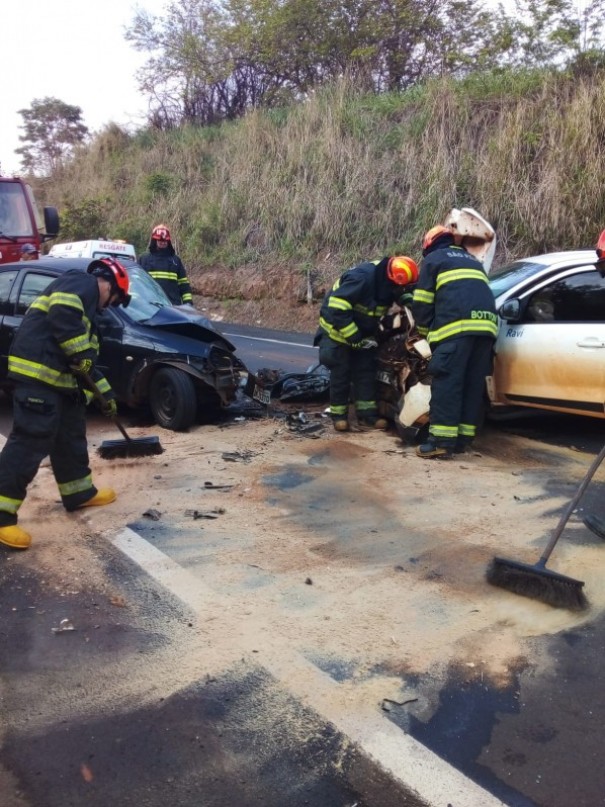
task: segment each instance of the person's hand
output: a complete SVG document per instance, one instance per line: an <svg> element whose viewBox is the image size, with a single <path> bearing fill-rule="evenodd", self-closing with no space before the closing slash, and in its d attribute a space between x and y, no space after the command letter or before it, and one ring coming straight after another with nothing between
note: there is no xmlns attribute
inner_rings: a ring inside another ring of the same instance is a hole
<svg viewBox="0 0 605 807"><path fill-rule="evenodd" d="M117 404L115 399L105 399L103 403L100 406L102 414L109 418L114 418L117 414Z"/></svg>
<svg viewBox="0 0 605 807"><path fill-rule="evenodd" d="M372 338L365 338L360 341L352 343L351 344L352 349L370 349L375 348L379 345L376 340Z"/></svg>
<svg viewBox="0 0 605 807"><path fill-rule="evenodd" d="M84 358L74 362L71 366L72 370L75 372L86 374L90 373L93 366L93 363L91 359Z"/></svg>

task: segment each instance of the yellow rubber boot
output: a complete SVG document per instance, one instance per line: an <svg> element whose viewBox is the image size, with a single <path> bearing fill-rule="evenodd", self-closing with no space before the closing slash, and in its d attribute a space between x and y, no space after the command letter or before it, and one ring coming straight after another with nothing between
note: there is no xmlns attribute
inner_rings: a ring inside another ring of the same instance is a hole
<svg viewBox="0 0 605 807"><path fill-rule="evenodd" d="M117 496L114 490L110 488L100 488L92 498L79 505L77 509L93 506L101 506L106 505L115 501Z"/></svg>
<svg viewBox="0 0 605 807"><path fill-rule="evenodd" d="M11 526L0 527L0 543L15 549L26 549L30 546L32 538L30 534L16 525L9 525Z"/></svg>

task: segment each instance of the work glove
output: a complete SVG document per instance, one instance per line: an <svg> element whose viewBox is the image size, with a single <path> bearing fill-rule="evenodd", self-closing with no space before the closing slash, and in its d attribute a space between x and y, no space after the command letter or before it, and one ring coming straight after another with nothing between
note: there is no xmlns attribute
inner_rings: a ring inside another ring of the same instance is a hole
<svg viewBox="0 0 605 807"><path fill-rule="evenodd" d="M103 403L100 405L100 409L103 415L110 418L114 418L117 414L117 404L115 399L105 399Z"/></svg>
<svg viewBox="0 0 605 807"><path fill-rule="evenodd" d="M365 338L360 341L351 343L350 342L350 346L354 349L370 349L375 348L379 345L376 340L372 338Z"/></svg>
<svg viewBox="0 0 605 807"><path fill-rule="evenodd" d="M71 367L74 372L78 372L82 373L87 374L91 372L93 365L93 361L90 359L84 358L74 362Z"/></svg>

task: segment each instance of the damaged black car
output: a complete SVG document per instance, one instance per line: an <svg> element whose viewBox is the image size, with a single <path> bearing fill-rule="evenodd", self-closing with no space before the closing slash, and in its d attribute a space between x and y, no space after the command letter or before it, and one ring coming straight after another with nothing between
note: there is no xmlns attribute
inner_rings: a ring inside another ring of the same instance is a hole
<svg viewBox="0 0 605 807"><path fill-rule="evenodd" d="M173 306L158 284L137 264L126 266L130 280L131 302L127 309L109 307L98 316L101 346L98 365L110 383L119 402L129 407L147 410L161 427L173 430L185 430L197 422L208 422L234 400L239 388L249 375L244 364L235 354L235 346L217 330L211 321L190 306ZM0 268L0 386L10 390L10 382L7 378L8 355L12 339L28 307L53 279L70 269L86 270L90 260L43 257L35 261L3 264Z"/></svg>

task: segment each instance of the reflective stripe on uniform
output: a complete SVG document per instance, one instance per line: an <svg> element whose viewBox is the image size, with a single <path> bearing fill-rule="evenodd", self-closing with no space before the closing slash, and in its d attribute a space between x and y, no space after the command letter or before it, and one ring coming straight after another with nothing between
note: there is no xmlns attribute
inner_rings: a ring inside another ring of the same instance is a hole
<svg viewBox="0 0 605 807"><path fill-rule="evenodd" d="M377 405L376 401L361 401L355 400L355 406L358 411L377 410Z"/></svg>
<svg viewBox="0 0 605 807"><path fill-rule="evenodd" d="M475 437L476 433L476 426L469 424L458 424L458 435L468 437Z"/></svg>
<svg viewBox="0 0 605 807"><path fill-rule="evenodd" d="M488 280L486 275L482 270L467 268L460 268L442 272L438 276L436 283L436 291L445 284L451 282L461 280L481 280L487 284Z"/></svg>
<svg viewBox="0 0 605 807"><path fill-rule="evenodd" d="M474 334L489 335L495 338L498 332L497 315L486 312L483 313L492 315L495 320L468 319L460 320L449 323L438 329L428 333L428 340L430 344L441 341L456 335L465 334L469 335Z"/></svg>
<svg viewBox="0 0 605 807"><path fill-rule="evenodd" d="M358 333L358 328L356 324L352 322L342 329L340 330L336 329L332 324L328 322L322 317L320 317L320 325L322 328L333 341L343 344L348 344L351 337Z"/></svg>
<svg viewBox="0 0 605 807"><path fill-rule="evenodd" d="M62 497L65 497L89 490L93 487L92 482L92 475L88 475L80 479L58 485L59 491Z"/></svg>
<svg viewBox="0 0 605 807"><path fill-rule="evenodd" d="M14 499L2 496L0 496L0 511L12 514L16 514L23 501L22 499Z"/></svg>
<svg viewBox="0 0 605 807"><path fill-rule="evenodd" d="M72 373L64 373L36 362L29 361L21 357L9 355L8 364L9 373L15 373L24 377L40 381L56 388L67 389L74 389L78 386Z"/></svg>
<svg viewBox="0 0 605 807"><path fill-rule="evenodd" d="M153 278L157 280L164 280L168 281L177 282L178 277L176 272L171 272L155 270L148 270L149 275Z"/></svg>
<svg viewBox="0 0 605 807"><path fill-rule="evenodd" d="M429 433L437 438L454 439L458 436L458 426L448 426L436 424L431 424L429 428Z"/></svg>
<svg viewBox="0 0 605 807"><path fill-rule="evenodd" d="M342 298L336 297L330 297L328 301L328 307L333 308L339 310L346 310L344 311L352 310L352 305L346 300Z"/></svg>
<svg viewBox="0 0 605 807"><path fill-rule="evenodd" d="M414 303L418 302L422 303L431 304L434 302L435 293L420 289L416 289L413 294L413 301Z"/></svg>
<svg viewBox="0 0 605 807"><path fill-rule="evenodd" d="M62 305L71 306L81 312L84 311L82 302L79 295L62 292L53 292L50 296L42 295L38 297L31 303L30 307L48 313L51 306L58 305Z"/></svg>

